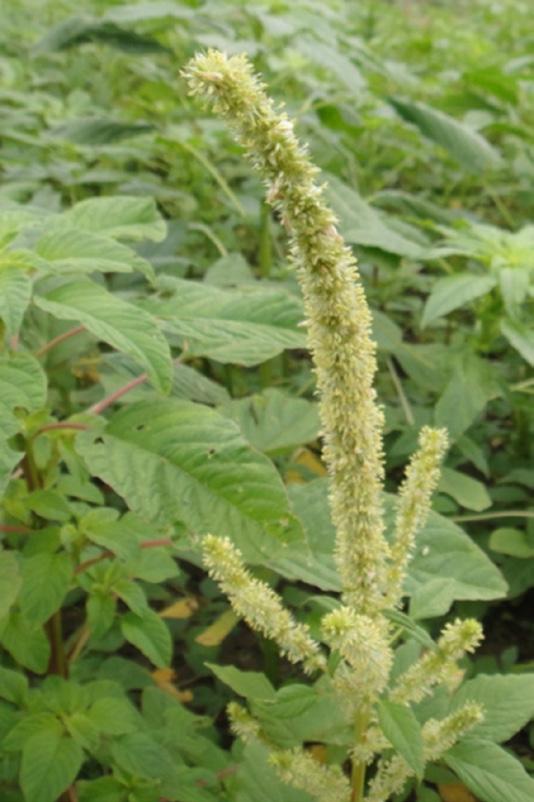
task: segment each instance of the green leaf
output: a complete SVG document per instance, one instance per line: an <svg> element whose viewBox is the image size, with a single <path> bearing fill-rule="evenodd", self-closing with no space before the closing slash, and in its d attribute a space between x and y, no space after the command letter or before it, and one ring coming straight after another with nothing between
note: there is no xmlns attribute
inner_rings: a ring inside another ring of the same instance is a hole
<svg viewBox="0 0 534 802"><path fill-rule="evenodd" d="M61 125L52 130L51 135L56 138L65 140L82 145L99 146L142 135L152 131L154 126L144 123L125 123L109 117L89 117L76 119Z"/></svg>
<svg viewBox="0 0 534 802"><path fill-rule="evenodd" d="M328 679L324 678L313 687L297 683L285 686L278 690L273 698L250 699L251 712L260 721L262 729L268 739L284 749L302 745L303 741L315 741L345 744L347 740L347 733L350 723L337 695L332 691Z"/></svg>
<svg viewBox="0 0 534 802"><path fill-rule="evenodd" d="M16 553L12 551L2 550L0 553L0 620L5 617L18 597L22 582L19 568L19 564Z"/></svg>
<svg viewBox="0 0 534 802"><path fill-rule="evenodd" d="M449 495L459 504L465 508L479 512L484 510L491 506L492 502L490 497L485 487L482 483L463 473L449 468L442 468L440 481L438 487L440 491Z"/></svg>
<svg viewBox="0 0 534 802"><path fill-rule="evenodd" d="M130 612L121 617L121 628L124 638L135 646L155 665L161 669L170 665L172 654L172 641L168 627L156 613L149 609L141 617Z"/></svg>
<svg viewBox="0 0 534 802"><path fill-rule="evenodd" d="M78 796L79 802L124 802L124 793L125 789L124 785L114 778L110 776L106 776L90 781L80 781L78 784L79 794Z"/></svg>
<svg viewBox="0 0 534 802"><path fill-rule="evenodd" d="M507 586L498 569L486 555L460 527L433 511L418 536L415 554L409 566L405 592L412 597L411 615L418 619L446 613L454 600L496 599L506 594ZM328 482L322 478L300 486L291 486L290 491L295 510L303 522L307 543L287 544L280 557L272 558L270 566L288 578L300 580L327 591L337 591L341 588L333 557L335 538L335 531L330 519L328 500ZM385 508L388 534L392 535L394 515L394 496L385 495Z"/></svg>
<svg viewBox="0 0 534 802"><path fill-rule="evenodd" d="M68 227L58 222L42 235L35 246L35 252L45 264L39 261L38 266L48 268L53 274L72 273L90 273L99 271L104 273L140 271L145 272L152 270L150 265L127 246L100 234Z"/></svg>
<svg viewBox="0 0 534 802"><path fill-rule="evenodd" d="M24 706L25 699L28 688L28 681L24 674L0 666L0 697L21 707ZM0 591L0 599L1 597L1 589Z"/></svg>
<svg viewBox="0 0 534 802"><path fill-rule="evenodd" d="M466 431L485 408L488 402L500 394L500 390L494 378L493 373L487 362L481 360L470 353L457 360L451 378L436 405L435 412L435 424L439 427L446 427L451 442L457 440Z"/></svg>
<svg viewBox="0 0 534 802"><path fill-rule="evenodd" d="M253 741L245 746L237 771L237 781L239 785L239 802L309 802L312 798L307 793L298 790L280 780L275 769L269 761L270 750L258 741Z"/></svg>
<svg viewBox="0 0 534 802"><path fill-rule="evenodd" d="M423 742L421 732L421 727L411 708L385 700L381 700L377 708L379 723L382 731L390 743L412 769L418 778L422 778L425 763L423 755Z"/></svg>
<svg viewBox="0 0 534 802"><path fill-rule="evenodd" d="M91 707L88 712L88 716L99 732L109 735L121 735L137 731L142 725L142 720L139 714L127 699L119 697L108 697L97 700Z"/></svg>
<svg viewBox="0 0 534 802"><path fill-rule="evenodd" d="M9 338L18 335L25 312L31 300L32 286L32 279L24 270L16 266L9 266L8 253L1 256L0 275L0 318L4 323L6 334Z"/></svg>
<svg viewBox="0 0 534 802"><path fill-rule="evenodd" d="M74 16L67 19L52 28L38 44L38 50L49 52L60 51L79 46L84 43L95 42L109 46L122 51L140 54L165 52L166 48L153 38L141 35L134 31L123 28L108 20L95 19Z"/></svg>
<svg viewBox="0 0 534 802"><path fill-rule="evenodd" d="M74 321L85 326L95 336L131 357L146 370L155 387L164 392L170 389L172 378L172 364L168 345L152 317L142 310L113 295L102 287L86 279L63 283L45 294L34 299L36 304L42 309L60 319Z"/></svg>
<svg viewBox="0 0 534 802"><path fill-rule="evenodd" d="M517 352L531 365L534 366L534 327L530 326L519 321L508 319L502 319L500 326L503 335Z"/></svg>
<svg viewBox="0 0 534 802"><path fill-rule="evenodd" d="M440 279L435 283L431 293L426 302L423 312L421 325L425 327L439 318L479 297L488 293L496 286L497 280L492 276L486 276L474 275L465 273L447 277Z"/></svg>
<svg viewBox="0 0 534 802"><path fill-rule="evenodd" d="M248 699L265 699L274 698L275 692L273 687L267 677L262 673L251 671L242 671L232 666L220 666L209 663L204 664L212 671L219 680L232 689L235 693Z"/></svg>
<svg viewBox="0 0 534 802"><path fill-rule="evenodd" d="M33 623L41 624L48 620L60 607L68 591L73 574L73 569L70 557L65 553L52 554L48 551L23 559L21 571L23 580L20 604L22 613Z"/></svg>
<svg viewBox="0 0 534 802"><path fill-rule="evenodd" d="M202 406L175 400L156 400L132 405L115 414L106 429L99 433L84 432L77 438L78 448L93 474L101 478L126 500L131 509L150 520L165 523L181 520L192 530L200 534L212 531L231 537L250 560L262 561L284 542L301 535L300 527L291 514L285 488L272 463L247 445L234 424L215 412Z"/></svg>
<svg viewBox="0 0 534 802"><path fill-rule="evenodd" d="M67 522L72 516L72 511L65 497L56 490L49 490L39 489L29 494L26 501L27 508L46 520L62 522Z"/></svg>
<svg viewBox="0 0 534 802"><path fill-rule="evenodd" d="M247 440L257 449L269 455L305 444L317 439L320 423L316 404L306 400L292 397L271 387L262 393L242 399L234 399L218 409L221 413L236 422Z"/></svg>
<svg viewBox="0 0 534 802"><path fill-rule="evenodd" d="M489 546L493 551L521 559L531 559L534 555L534 547L531 543L526 532L521 530L508 527L503 527L497 529L492 532L489 540Z"/></svg>
<svg viewBox="0 0 534 802"><path fill-rule="evenodd" d="M519 761L499 746L479 739L466 739L447 752L444 757L445 762L458 776L463 783L483 802L531 802L534 797L534 781L527 773Z"/></svg>
<svg viewBox="0 0 534 802"><path fill-rule="evenodd" d="M494 169L500 165L501 159L499 152L480 134L459 121L443 112L421 102L413 102L396 98L389 98L390 103L402 119L416 126L424 136L444 148L459 163L465 168L472 172Z"/></svg>
<svg viewBox="0 0 534 802"><path fill-rule="evenodd" d="M148 239L157 242L162 241L166 235L166 225L158 210L153 198L114 195L110 197L89 198L76 204L63 214L61 219L74 228L108 237L137 241Z"/></svg>
<svg viewBox="0 0 534 802"><path fill-rule="evenodd" d="M528 723L534 716L534 674L508 675L480 675L463 683L453 697L451 710L457 710L467 702L476 702L482 705L484 713L483 720L470 731L470 735L490 741L500 742L507 741Z"/></svg>
<svg viewBox="0 0 534 802"><path fill-rule="evenodd" d="M329 176L327 196L340 220L342 233L348 242L363 246L376 248L397 255L415 259L424 258L430 258L431 254L430 248L425 249L418 241L412 240L397 231L392 218L376 210L370 205L354 190L333 176Z"/></svg>
<svg viewBox="0 0 534 802"><path fill-rule="evenodd" d="M306 347L305 333L298 326L304 315L299 300L280 290L259 290L254 287L243 291L225 290L206 284L167 277L160 281L162 290L173 295L164 299L148 299L143 306L164 321L165 330L179 338L180 342L187 342L188 355L206 356L218 362L254 366L281 353L285 349L302 349Z"/></svg>
<svg viewBox="0 0 534 802"><path fill-rule="evenodd" d="M50 656L50 644L42 627L29 620L19 611L11 613L7 621L0 625L0 643L11 655L17 663L38 674L44 673L47 669Z"/></svg>
<svg viewBox="0 0 534 802"><path fill-rule="evenodd" d="M23 749L20 776L20 782L27 802L55 802L60 794L68 788L76 778L83 761L83 752L76 742L70 738L50 732L44 732L33 736L27 741Z"/></svg>

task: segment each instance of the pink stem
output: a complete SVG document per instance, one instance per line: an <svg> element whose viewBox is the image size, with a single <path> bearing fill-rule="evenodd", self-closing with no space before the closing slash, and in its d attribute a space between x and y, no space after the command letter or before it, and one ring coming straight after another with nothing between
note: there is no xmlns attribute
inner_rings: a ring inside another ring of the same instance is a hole
<svg viewBox="0 0 534 802"><path fill-rule="evenodd" d="M71 422L66 421L64 422L55 422L46 424L39 430L39 434L45 432L53 430L68 430L70 429L75 430L79 430L83 431L89 428L87 424Z"/></svg>
<svg viewBox="0 0 534 802"><path fill-rule="evenodd" d="M100 414L124 395L126 394L139 385L145 382L147 378L147 373L144 373L133 379L123 386L119 388L108 396L90 407L88 412L98 415Z"/></svg>
<svg viewBox="0 0 534 802"><path fill-rule="evenodd" d="M35 352L35 356L42 356L52 349L57 345L73 336L74 336L84 331L84 326L80 325L65 332L57 336L42 346Z"/></svg>

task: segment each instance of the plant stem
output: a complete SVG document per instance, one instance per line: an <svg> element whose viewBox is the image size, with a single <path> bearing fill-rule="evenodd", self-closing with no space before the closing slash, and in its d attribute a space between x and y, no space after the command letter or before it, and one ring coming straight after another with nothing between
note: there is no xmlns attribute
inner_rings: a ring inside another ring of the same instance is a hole
<svg viewBox="0 0 534 802"><path fill-rule="evenodd" d="M466 522L485 521L500 518L515 517L534 518L534 510L506 510L502 511L498 511L473 515L469 514L456 516L453 516L449 519L455 522Z"/></svg>
<svg viewBox="0 0 534 802"><path fill-rule="evenodd" d="M39 429L38 434L54 430L78 430L83 431L89 428L87 424L65 421L63 422L54 422L46 424Z"/></svg>
<svg viewBox="0 0 534 802"><path fill-rule="evenodd" d="M106 397L89 408L88 412L98 415L104 411L116 401L136 387L145 382L147 378L147 373L142 373Z"/></svg>
<svg viewBox="0 0 534 802"><path fill-rule="evenodd" d="M51 655L48 670L48 674L55 674L65 678L68 676L68 668L64 649L63 638L61 609L56 611L47 624L48 635L51 647Z"/></svg>
<svg viewBox="0 0 534 802"><path fill-rule="evenodd" d="M57 336L46 343L35 352L35 356L39 357L42 356L57 345L73 336L77 335L85 330L84 326L77 326Z"/></svg>
<svg viewBox="0 0 534 802"><path fill-rule="evenodd" d="M272 265L272 253L271 230L270 220L271 218L271 206L264 200L261 206L260 219L259 257L259 262L260 274L264 279L270 276Z"/></svg>
<svg viewBox="0 0 534 802"><path fill-rule="evenodd" d="M353 760L352 767L352 774L351 781L352 787L351 802L362 802L364 795L366 764L363 762ZM368 715L366 711L357 713L355 724L355 745L357 746L361 743L368 724Z"/></svg>
<svg viewBox="0 0 534 802"><path fill-rule="evenodd" d="M387 361L387 366L392 380L398 395L407 423L411 426L415 425L415 421L411 407L405 393L399 376L394 363L392 359L388 356Z"/></svg>

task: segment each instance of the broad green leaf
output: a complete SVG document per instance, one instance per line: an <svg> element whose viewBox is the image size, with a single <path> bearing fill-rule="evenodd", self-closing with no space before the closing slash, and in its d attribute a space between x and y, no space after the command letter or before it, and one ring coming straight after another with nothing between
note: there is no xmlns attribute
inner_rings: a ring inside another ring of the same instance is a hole
<svg viewBox="0 0 534 802"><path fill-rule="evenodd" d="M0 620L5 617L16 600L22 585L22 580L16 553L13 551L2 550L0 553Z"/></svg>
<svg viewBox="0 0 534 802"><path fill-rule="evenodd" d="M502 319L500 327L503 335L517 352L530 364L534 366L534 327L515 320L507 319Z"/></svg>
<svg viewBox="0 0 534 802"><path fill-rule="evenodd" d="M50 656L50 644L42 626L28 619L20 612L11 612L8 619L0 624L0 644L9 652L16 662L33 672L39 674L44 673L47 669Z"/></svg>
<svg viewBox="0 0 534 802"><path fill-rule="evenodd" d="M165 329L171 334L177 336L182 343L186 342L189 355L202 355L223 363L234 363L246 366L256 365L279 354L285 349L302 349L306 347L306 336L298 327L303 317L302 307L298 299L281 290L260 290L255 287L247 291L228 290L206 284L167 277L161 280L161 288L172 296L159 299L148 299L143 306L164 322Z"/></svg>
<svg viewBox="0 0 534 802"><path fill-rule="evenodd" d="M2 667L0 667L0 697L23 708L25 701L26 693L28 689L28 681L25 675L19 672Z"/></svg>
<svg viewBox="0 0 534 802"><path fill-rule="evenodd" d="M376 210L363 199L354 189L350 188L338 179L333 177L329 177L328 198L340 219L342 233L349 243L376 248L397 255L415 259L422 258L430 258L431 254L430 248L425 249L418 241L409 239L396 230L391 218Z"/></svg>
<svg viewBox="0 0 534 802"><path fill-rule="evenodd" d="M118 556L125 559L138 555L140 542L146 538L146 524L132 513L127 513L119 518L118 510L102 507L91 510L79 520L79 530L92 542L111 551Z"/></svg>
<svg viewBox="0 0 534 802"><path fill-rule="evenodd" d="M231 399L228 392L224 386L215 382L188 365L175 363L173 381L170 393L171 396L214 406L226 403ZM112 353L104 356L100 369L101 382L106 396L110 394L138 376L139 371L135 363L130 359L119 353ZM136 387L117 402L123 404L128 404L155 397L155 390L145 382Z"/></svg>
<svg viewBox="0 0 534 802"><path fill-rule="evenodd" d="M424 136L444 148L459 163L469 171L475 172L497 168L501 161L500 153L480 134L454 118L439 110L420 102L409 101L391 97L389 101L402 119L416 126Z"/></svg>
<svg viewBox="0 0 534 802"><path fill-rule="evenodd" d="M90 42L97 42L125 52L141 54L165 52L166 48L153 38L141 35L134 31L123 28L111 21L97 18L81 17L74 16L67 19L52 28L38 44L38 49L47 52L61 51Z"/></svg>
<svg viewBox="0 0 534 802"><path fill-rule="evenodd" d="M507 586L498 569L486 555L461 528L437 513L431 512L425 525L418 535L415 555L409 566L405 592L413 598L410 613L416 618L424 618L446 613L454 600L496 599L506 594ZM329 514L327 480L319 479L300 486L296 485L290 488L290 494L296 511L304 526L307 543L288 544L280 557L272 558L270 565L284 576L302 581L328 591L341 589L333 557L335 533ZM390 534L393 528L394 496L385 496L387 530Z"/></svg>
<svg viewBox="0 0 534 802"><path fill-rule="evenodd" d="M235 693L248 699L265 699L274 698L275 692L273 687L267 677L262 673L251 671L242 671L232 666L220 666L206 662L206 665L215 675L219 680L232 689Z"/></svg>
<svg viewBox="0 0 534 802"><path fill-rule="evenodd" d="M112 294L102 287L86 279L62 283L54 289L34 299L36 304L45 311L60 319L74 321L83 325L94 335L132 358L146 370L155 387L164 392L170 389L172 378L172 366L168 344L158 328L153 318L147 313Z"/></svg>
<svg viewBox="0 0 534 802"><path fill-rule="evenodd" d="M51 134L54 138L66 140L80 145L99 146L142 135L153 130L153 126L145 123L127 123L108 117L96 117L91 117L75 119L61 125L52 130Z"/></svg>
<svg viewBox="0 0 534 802"><path fill-rule="evenodd" d="M513 317L518 313L520 305L524 302L528 295L531 279L529 270L516 267L504 267L499 270L498 275L500 288L507 312Z"/></svg>
<svg viewBox="0 0 534 802"><path fill-rule="evenodd" d="M394 748L404 759L411 768L417 777L421 778L424 770L423 743L421 732L421 727L411 708L396 704L384 699L379 702L377 710L380 727L388 740Z"/></svg>
<svg viewBox="0 0 534 802"><path fill-rule="evenodd" d="M444 759L447 764L476 796L483 802L531 802L534 797L534 782L517 759L496 744L479 739L466 739L455 746L445 754Z"/></svg>
<svg viewBox="0 0 534 802"><path fill-rule="evenodd" d="M157 667L163 668L169 665L172 657L172 641L168 627L156 613L149 609L141 617L130 612L121 617L121 628L124 638L135 646Z"/></svg>
<svg viewBox="0 0 534 802"><path fill-rule="evenodd" d="M23 582L20 602L20 606L23 613L30 621L41 624L48 620L60 607L68 591L73 573L71 558L64 552L53 554L48 551L23 559L21 570Z"/></svg>
<svg viewBox="0 0 534 802"><path fill-rule="evenodd" d="M124 802L124 785L114 778L110 776L105 776L95 780L87 781L82 780L77 785L79 791L78 798L79 802Z"/></svg>
<svg viewBox="0 0 534 802"><path fill-rule="evenodd" d="M493 675L480 675L463 683L453 697L451 709L456 710L467 702L477 702L482 705L484 713L483 720L470 731L471 736L497 742L507 741L528 723L534 716L534 674L505 675L495 674Z"/></svg>
<svg viewBox="0 0 534 802"><path fill-rule="evenodd" d="M122 770L132 775L158 781L156 796L166 793L160 783L167 784L174 783L174 789L164 796L174 795L176 788L179 788L178 764L171 756L166 748L153 737L147 733L140 731L123 736L119 739L115 739L111 748L113 762Z"/></svg>
<svg viewBox="0 0 534 802"><path fill-rule="evenodd" d="M487 362L479 359L470 354L459 359L456 363L450 380L435 407L435 422L437 426L446 428L451 441L457 440L470 426L485 408L488 402L500 394L500 389Z"/></svg>
<svg viewBox="0 0 534 802"><path fill-rule="evenodd" d="M38 361L30 353L16 352L10 355L0 359L0 404L7 410L16 407L20 407L30 412L37 410L45 406L47 387L46 375ZM7 412L2 412L4 417Z"/></svg>
<svg viewBox="0 0 534 802"><path fill-rule="evenodd" d="M459 274L440 279L436 282L423 310L422 326L425 327L439 318L479 297L488 293L496 286L497 282L493 276L485 276L466 274Z"/></svg>
<svg viewBox="0 0 534 802"><path fill-rule="evenodd" d="M9 266L8 253L0 256L0 318L4 324L7 337L12 337L18 335L25 312L30 302L32 290L32 279L24 270L16 266Z"/></svg>
<svg viewBox="0 0 534 802"><path fill-rule="evenodd" d="M106 197L92 198L79 202L62 215L61 219L74 228L113 238L137 241L147 239L158 242L162 241L166 234L166 225L157 208L153 198L122 196Z"/></svg>
<svg viewBox="0 0 534 802"><path fill-rule="evenodd" d="M20 782L27 802L55 802L60 795L74 781L83 762L83 752L76 742L70 738L49 732L35 735L27 741L23 749L20 773Z"/></svg>
<svg viewBox="0 0 534 802"><path fill-rule="evenodd" d="M6 751L21 751L28 740L37 735L44 734L48 734L58 737L62 734L62 725L58 717L49 712L42 712L38 713L25 713L10 730L4 739L2 745Z"/></svg>
<svg viewBox="0 0 534 802"><path fill-rule="evenodd" d="M311 802L312 798L307 793L298 790L280 780L275 769L269 761L270 753L269 748L258 741L254 740L246 745L237 769L236 780L239 790L239 802Z"/></svg>
<svg viewBox="0 0 534 802"><path fill-rule="evenodd" d="M138 271L145 272L152 270L150 265L127 246L101 234L70 227L58 222L40 237L35 247L35 251L39 258L38 266L49 270L52 274L101 272L105 273Z"/></svg>
<svg viewBox="0 0 534 802"><path fill-rule="evenodd" d="M283 483L271 462L247 445L235 424L212 410L188 402L173 400L156 400L132 405L115 414L104 431L98 433L86 432L77 437L78 448L93 474L101 478L126 500L130 508L143 517L162 523L181 520L193 531L199 534L213 532L231 537L250 560L263 561L285 542L301 535L300 527L292 515Z"/></svg>
<svg viewBox="0 0 534 802"><path fill-rule="evenodd" d="M273 698L258 698L249 700L252 714L260 721L262 730L269 739L282 748L289 748L301 745L303 741L314 741L346 744L351 723L337 696L330 686L328 678L324 678L313 687L297 683L284 686L278 690Z"/></svg>
<svg viewBox="0 0 534 802"><path fill-rule="evenodd" d="M110 735L121 735L138 730L142 724L142 720L139 714L127 699L119 697L109 697L96 700L89 710L88 715L91 721L96 727L98 731Z"/></svg>
<svg viewBox="0 0 534 802"><path fill-rule="evenodd" d="M489 541L489 546L493 551L521 559L530 559L534 557L534 547L531 543L526 532L521 530L508 527L502 527L492 531Z"/></svg>
<svg viewBox="0 0 534 802"><path fill-rule="evenodd" d="M465 508L479 512L484 510L491 506L492 502L487 490L482 483L463 473L449 468L442 468L440 481L438 487L440 491L449 495L459 504Z"/></svg>
<svg viewBox="0 0 534 802"><path fill-rule="evenodd" d="M48 490L40 489L34 491L28 495L26 502L27 507L45 520L64 522L69 520L72 516L72 510L64 496L56 490Z"/></svg>
<svg viewBox="0 0 534 802"><path fill-rule="evenodd" d="M271 454L305 444L317 438L320 424L316 405L309 401L289 396L271 387L263 393L241 399L234 399L219 409L221 413L236 422L247 440L256 448L264 453Z"/></svg>

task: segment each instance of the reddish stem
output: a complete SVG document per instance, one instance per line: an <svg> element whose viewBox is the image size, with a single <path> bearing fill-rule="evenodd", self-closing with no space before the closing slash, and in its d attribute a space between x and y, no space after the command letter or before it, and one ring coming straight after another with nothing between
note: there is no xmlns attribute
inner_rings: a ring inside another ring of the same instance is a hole
<svg viewBox="0 0 534 802"><path fill-rule="evenodd" d="M133 379L123 386L119 388L108 396L90 407L88 412L98 415L100 414L124 395L126 394L139 385L145 382L147 378L147 373L144 373Z"/></svg>
<svg viewBox="0 0 534 802"><path fill-rule="evenodd" d="M0 524L0 532L9 533L24 534L28 534L33 531L30 528L23 526L7 524Z"/></svg>
<svg viewBox="0 0 534 802"><path fill-rule="evenodd" d="M39 429L39 434L49 431L56 430L79 430L83 431L88 429L90 427L86 424L73 422L64 421L66 422L54 422L46 424Z"/></svg>
<svg viewBox="0 0 534 802"><path fill-rule="evenodd" d="M79 574L87 570L94 565L106 559L115 558L115 553L109 550L105 550L95 557L84 561L77 566L74 573ZM168 538L159 538L161 539L156 539L145 541L140 544L140 548L145 549L167 546L172 546L173 544L172 540Z"/></svg>
<svg viewBox="0 0 534 802"><path fill-rule="evenodd" d="M59 344L73 336L77 335L85 330L84 326L77 326L57 336L46 343L35 352L35 356L39 357L42 356Z"/></svg>

